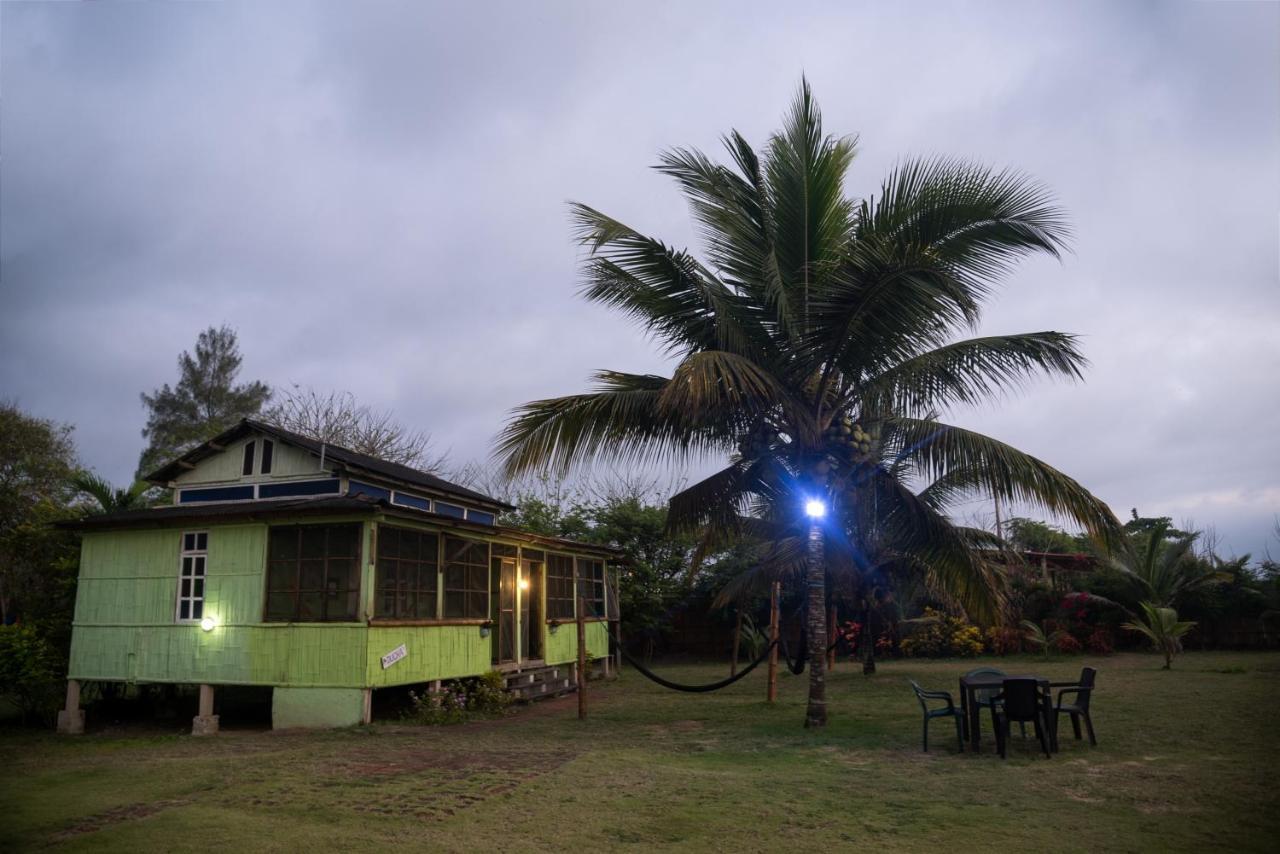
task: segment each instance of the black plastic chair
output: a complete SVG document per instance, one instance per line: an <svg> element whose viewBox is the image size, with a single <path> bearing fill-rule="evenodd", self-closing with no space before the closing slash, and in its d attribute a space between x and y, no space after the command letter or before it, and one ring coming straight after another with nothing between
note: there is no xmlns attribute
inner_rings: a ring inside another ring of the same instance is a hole
<svg viewBox="0 0 1280 854"><path fill-rule="evenodd" d="M1050 758L1049 733L1050 722L1047 717L1043 700L1037 679L1005 679L1001 693L992 699L991 711L999 755L1005 759L1010 733L1011 722L1032 722L1035 734L1047 758Z"/></svg>
<svg viewBox="0 0 1280 854"><path fill-rule="evenodd" d="M1059 692L1055 709L1055 729L1061 714L1069 714L1076 739L1081 740L1081 719L1083 718L1092 746L1098 746L1090 714L1090 703L1097 672L1094 668L1086 667L1082 669L1079 682L1075 685L1067 687ZM1063 703L1063 697L1069 694L1074 695L1074 703Z"/></svg>
<svg viewBox="0 0 1280 854"><path fill-rule="evenodd" d="M972 695L980 712L981 708L990 708L994 699L1000 692L999 688L974 689ZM1007 674L998 668L985 667L973 669L965 674L965 679L977 676L996 676L1003 677ZM1025 724L1020 722L1021 734L1025 737Z"/></svg>
<svg viewBox="0 0 1280 854"><path fill-rule="evenodd" d="M924 752L928 752L928 727L931 719L949 717L953 719L955 723L959 748L962 753L964 749L963 726L963 712L956 707L949 692L943 691L927 691L913 680L909 680L912 687L920 703L924 717L923 722L922 748ZM927 700L943 700L946 704L945 708L930 709Z"/></svg>

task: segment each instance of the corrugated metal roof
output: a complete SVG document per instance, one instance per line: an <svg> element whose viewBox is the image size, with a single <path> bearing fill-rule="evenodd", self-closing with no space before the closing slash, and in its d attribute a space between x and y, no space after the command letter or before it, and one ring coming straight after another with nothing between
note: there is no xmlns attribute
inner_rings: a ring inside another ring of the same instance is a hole
<svg viewBox="0 0 1280 854"><path fill-rule="evenodd" d="M326 496L292 499L169 505L101 514L57 523L57 527L76 530L100 530L157 527L179 522L247 520L266 521L273 518L309 515L381 515L431 523L469 533L523 540L553 550L558 547L568 550L618 557L622 551L612 547L535 534L517 529L468 521L390 504L384 500L362 496Z"/></svg>

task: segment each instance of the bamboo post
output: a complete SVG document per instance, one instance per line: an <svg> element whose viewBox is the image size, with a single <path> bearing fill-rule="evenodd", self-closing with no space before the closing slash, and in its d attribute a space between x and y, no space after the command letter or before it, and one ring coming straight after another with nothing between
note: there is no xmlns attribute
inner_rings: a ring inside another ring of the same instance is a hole
<svg viewBox="0 0 1280 854"><path fill-rule="evenodd" d="M837 613L835 606L830 607L829 616L829 635L827 641L829 649L827 654L828 664L828 670L833 672L836 660L836 654L834 646L838 634Z"/></svg>
<svg viewBox="0 0 1280 854"><path fill-rule="evenodd" d="M771 587L770 604L770 641L772 645L770 650L768 662L767 700L770 704L776 701L777 689L778 642L780 638L779 613L780 582L774 582Z"/></svg>
<svg viewBox="0 0 1280 854"><path fill-rule="evenodd" d="M580 720L586 718L587 714L586 685L587 681L586 664L585 615L585 597L579 595L577 603L577 659L578 681L578 716Z"/></svg>
<svg viewBox="0 0 1280 854"><path fill-rule="evenodd" d="M736 676L739 657L739 653L742 629L742 612L740 603L737 610L735 629L732 647L732 656L731 661L730 676Z"/></svg>

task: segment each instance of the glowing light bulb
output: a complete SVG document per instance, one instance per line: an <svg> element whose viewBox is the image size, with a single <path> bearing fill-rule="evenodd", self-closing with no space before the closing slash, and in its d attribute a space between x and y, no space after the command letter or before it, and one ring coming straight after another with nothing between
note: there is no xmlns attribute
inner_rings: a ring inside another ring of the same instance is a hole
<svg viewBox="0 0 1280 854"><path fill-rule="evenodd" d="M815 519L825 517L826 508L825 504L821 500L811 499L805 502L805 513L810 517Z"/></svg>
<svg viewBox="0 0 1280 854"><path fill-rule="evenodd" d="M530 583L528 578L521 578L518 583L519 588L523 591L527 591L530 587Z"/></svg>
<svg viewBox="0 0 1280 854"><path fill-rule="evenodd" d="M206 632L212 631L217 626L217 620L211 616L206 616L201 619L200 624L201 629Z"/></svg>

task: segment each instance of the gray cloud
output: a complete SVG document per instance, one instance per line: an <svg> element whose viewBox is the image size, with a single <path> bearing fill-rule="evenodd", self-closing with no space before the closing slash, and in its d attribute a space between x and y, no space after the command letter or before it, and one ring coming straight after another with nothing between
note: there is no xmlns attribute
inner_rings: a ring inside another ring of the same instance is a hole
<svg viewBox="0 0 1280 854"><path fill-rule="evenodd" d="M862 134L850 192L873 192L886 169L903 154L949 153L1027 170L1056 190L1077 225L1075 252L1060 264L1036 260L1017 271L983 323L991 332L1054 328L1080 333L1093 364L1084 385L1037 384L1004 405L954 417L1036 453L1085 482L1123 514L1131 507L1215 526L1230 549L1260 552L1280 503L1280 407L1276 407L1280 312L1280 7L1273 4L808 4L805 13L753 4L611 6L603 4L56 4L3 3L0 22L0 392L39 414L75 422L84 460L118 481L133 471L144 417L136 393L173 379L174 360L204 326L226 322L239 329L248 377L346 389L429 430L460 459L483 456L506 411L523 400L577 391L596 367L660 371L666 362L637 329L580 300L564 200L581 198L677 245L695 242L689 219L673 186L647 169L661 147L693 144L712 151L730 126L760 142L777 123L803 71L814 82L831 131Z"/></svg>

